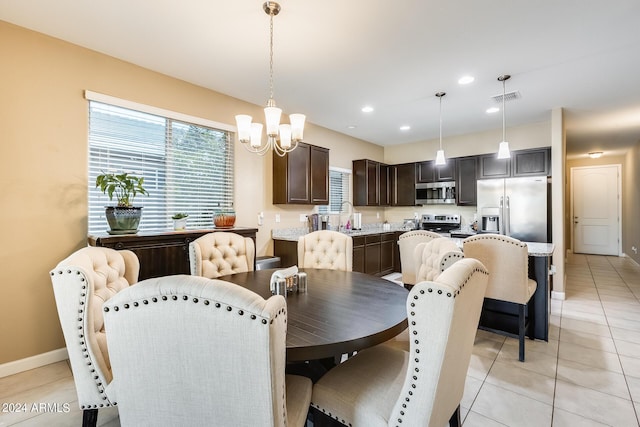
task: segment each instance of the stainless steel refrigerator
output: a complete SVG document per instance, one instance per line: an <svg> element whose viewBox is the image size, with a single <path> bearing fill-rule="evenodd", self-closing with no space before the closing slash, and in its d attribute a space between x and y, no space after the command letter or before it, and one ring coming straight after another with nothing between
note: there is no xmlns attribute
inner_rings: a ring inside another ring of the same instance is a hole
<svg viewBox="0 0 640 427"><path fill-rule="evenodd" d="M549 187L547 177L533 177L477 180L477 206L479 232L504 234L523 241L534 242L549 242L551 237L549 215L550 210Z"/></svg>

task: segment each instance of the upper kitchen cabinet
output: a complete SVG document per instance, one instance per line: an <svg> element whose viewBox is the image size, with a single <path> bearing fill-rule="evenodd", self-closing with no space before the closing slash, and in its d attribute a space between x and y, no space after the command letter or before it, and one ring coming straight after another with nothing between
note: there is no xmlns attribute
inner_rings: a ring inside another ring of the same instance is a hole
<svg viewBox="0 0 640 427"><path fill-rule="evenodd" d="M550 147L512 151L510 159L497 159L495 154L479 155L479 166L478 179L491 178L524 177L525 176L550 176Z"/></svg>
<svg viewBox="0 0 640 427"><path fill-rule="evenodd" d="M416 171L415 163L407 163L405 164L390 165L388 168L389 184L389 193L390 197L389 204L392 206L415 206L415 193Z"/></svg>
<svg viewBox="0 0 640 427"><path fill-rule="evenodd" d="M353 204L356 206L380 206L380 163L369 159L362 159L352 161L353 173Z"/></svg>
<svg viewBox="0 0 640 427"><path fill-rule="evenodd" d="M477 180L478 158L475 156L455 158L456 166L456 186L457 198L456 203L460 206L475 206L477 203ZM454 158L449 160L453 162Z"/></svg>
<svg viewBox="0 0 640 427"><path fill-rule="evenodd" d="M450 158L445 165L436 166L434 161L425 161L416 163L416 183L428 183L442 181L455 181L455 169L456 161Z"/></svg>
<svg viewBox="0 0 640 427"><path fill-rule="evenodd" d="M551 176L550 162L551 163L550 147L545 148L524 150L514 151L512 154L512 176L516 177L531 176Z"/></svg>
<svg viewBox="0 0 640 427"><path fill-rule="evenodd" d="M478 179L493 178L505 178L511 176L511 158L503 159L497 159L496 153L478 156Z"/></svg>
<svg viewBox="0 0 640 427"><path fill-rule="evenodd" d="M329 149L305 143L299 143L297 148L284 156L280 157L274 151L273 158L273 204L304 204L325 205L329 204Z"/></svg>

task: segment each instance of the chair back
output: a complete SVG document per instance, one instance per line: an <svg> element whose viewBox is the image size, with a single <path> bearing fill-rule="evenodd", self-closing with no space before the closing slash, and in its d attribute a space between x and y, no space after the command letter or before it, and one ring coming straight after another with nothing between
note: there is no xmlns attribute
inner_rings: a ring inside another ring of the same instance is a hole
<svg viewBox="0 0 640 427"><path fill-rule="evenodd" d="M410 292L407 301L410 342L410 348L407 372L401 392L389 418L396 425L396 419L404 425L441 427L447 425L450 418L460 403L463 396L465 381L478 324L488 277L488 273L482 264L474 259L466 258L457 262L447 269L434 281L423 281L415 285Z"/></svg>
<svg viewBox="0 0 640 427"><path fill-rule="evenodd" d="M413 285L418 282L416 278L418 266L415 262L414 253L416 246L421 243L425 243L435 239L442 238L442 236L434 232L423 230L413 230L404 233L399 236L398 244L400 253L400 257L402 278L402 282L407 285Z"/></svg>
<svg viewBox="0 0 640 427"><path fill-rule="evenodd" d="M298 241L298 266L302 268L309 268L328 269L346 271L352 271L353 249L353 244L351 236L338 232L329 230L320 230L301 236Z"/></svg>
<svg viewBox="0 0 640 427"><path fill-rule="evenodd" d="M225 275L254 270L255 252L255 245L253 239L230 232L213 232L195 239L189 246L190 269L192 275L201 276L208 278L216 278Z"/></svg>
<svg viewBox="0 0 640 427"><path fill-rule="evenodd" d="M441 238L439 239L434 239L426 243L421 243L417 245L414 251L414 265L418 266L416 278L417 282L434 280L447 268L457 261L464 258L464 254L452 240L447 238Z"/></svg>
<svg viewBox="0 0 640 427"><path fill-rule="evenodd" d="M92 409L111 405L111 399L105 390L112 380L111 364L107 347L103 317L102 304L124 289L137 282L140 267L138 257L132 252L127 250L117 251L113 249L101 247L84 247L60 262L50 273L58 313L66 345L78 397L78 402L81 409Z"/></svg>
<svg viewBox="0 0 640 427"><path fill-rule="evenodd" d="M481 234L467 238L463 242L463 249L465 256L480 260L490 273L488 287L485 297L520 304L525 304L529 301L531 294L528 277L528 249L526 244L508 236L496 234Z"/></svg>
<svg viewBox="0 0 640 427"><path fill-rule="evenodd" d="M176 275L144 280L111 298L104 306L107 335L114 375L114 384L122 425L185 426L189 425L216 426L286 426L285 386L286 304L283 296L273 296L266 300L249 290L228 282L187 275Z"/></svg>

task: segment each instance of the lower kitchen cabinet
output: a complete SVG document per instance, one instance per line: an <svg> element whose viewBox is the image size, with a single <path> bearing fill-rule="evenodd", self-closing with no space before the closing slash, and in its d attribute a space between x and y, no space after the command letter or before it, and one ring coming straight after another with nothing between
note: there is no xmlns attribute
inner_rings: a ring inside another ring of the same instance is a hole
<svg viewBox="0 0 640 427"><path fill-rule="evenodd" d="M399 233L393 232L386 233L372 234L360 236L353 236L352 271L359 272L379 276L387 275L395 271L399 271L399 260L397 244L397 240ZM282 267L297 265L297 242L293 241L279 240L274 240L274 256L280 257Z"/></svg>

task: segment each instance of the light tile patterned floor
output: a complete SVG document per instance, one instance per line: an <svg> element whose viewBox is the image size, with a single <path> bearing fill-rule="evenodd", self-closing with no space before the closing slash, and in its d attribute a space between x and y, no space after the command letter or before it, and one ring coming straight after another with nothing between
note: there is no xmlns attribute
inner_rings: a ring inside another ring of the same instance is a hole
<svg viewBox="0 0 640 427"><path fill-rule="evenodd" d="M550 342L526 342L526 363L519 362L517 340L478 330L461 407L465 427L520 426L544 427L607 426L639 426L640 396L640 268L626 258L595 256L573 255L568 258L566 301L552 301ZM0 379L0 404L25 403L27 412L0 412L0 426L81 426L81 413L78 407L71 373L66 361L47 366ZM102 426L119 427L116 409L100 410L98 423ZM45 410L34 410L33 403L58 403L58 412L53 405ZM63 404L68 404L68 413Z"/></svg>

